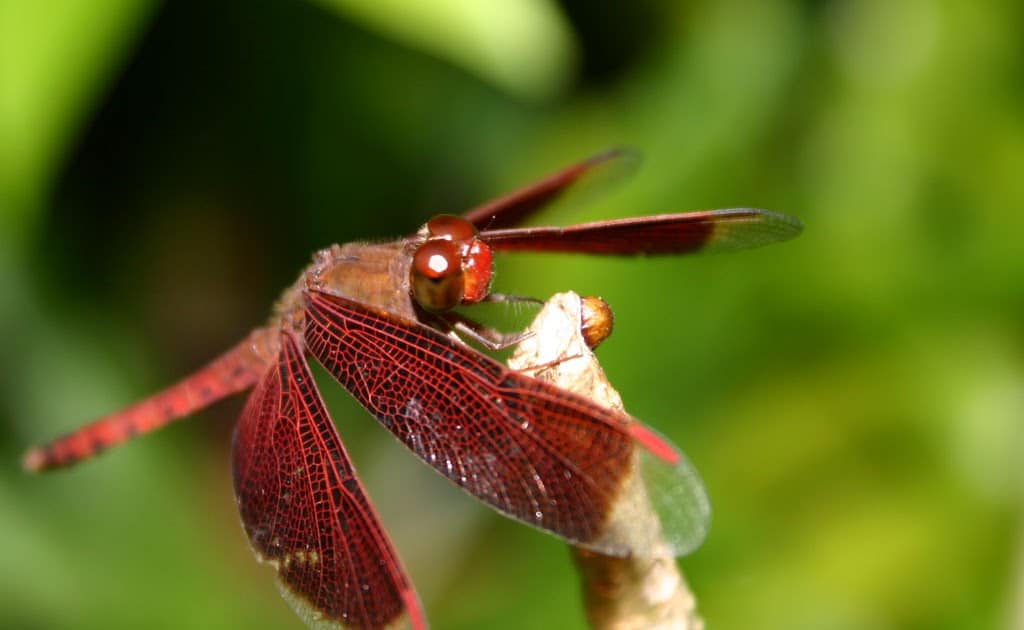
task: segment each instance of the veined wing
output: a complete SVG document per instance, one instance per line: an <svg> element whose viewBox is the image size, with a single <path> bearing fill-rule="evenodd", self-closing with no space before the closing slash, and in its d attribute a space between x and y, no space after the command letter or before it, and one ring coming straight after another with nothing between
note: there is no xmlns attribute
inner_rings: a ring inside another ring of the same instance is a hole
<svg viewBox="0 0 1024 630"><path fill-rule="evenodd" d="M532 184L476 207L463 214L464 218L481 230L501 229L517 225L534 213L561 198L580 195L585 197L590 193L614 181L619 181L634 170L639 158L637 154L625 149L613 149L599 154L550 175Z"/></svg>
<svg viewBox="0 0 1024 630"><path fill-rule="evenodd" d="M602 221L563 227L531 227L488 230L480 236L493 250L510 251L563 252L609 255L653 255L698 252L724 252L752 248L793 238L802 231L802 222L788 215L760 209L741 208L659 215Z"/></svg>
<svg viewBox="0 0 1024 630"><path fill-rule="evenodd" d="M442 475L502 513L555 534L575 544L613 555L648 552L644 544L622 536L635 514L629 507L636 498L638 476L657 480L647 489L653 504L672 502L670 521L662 523L668 543L680 554L693 550L705 538L710 516L706 493L695 471L676 448L633 418L506 367L500 363L424 325L343 297L310 290L307 294L305 340L308 349L344 387L403 443ZM655 456L641 466L640 453L645 449Z"/></svg>
<svg viewBox="0 0 1024 630"><path fill-rule="evenodd" d="M233 457L236 498L245 530L258 557L276 567L282 594L310 627L373 630L395 627L407 617L415 629L426 628L425 617L407 575L360 482L323 403L305 359L292 333L282 330L280 354L248 399L235 435Z"/></svg>

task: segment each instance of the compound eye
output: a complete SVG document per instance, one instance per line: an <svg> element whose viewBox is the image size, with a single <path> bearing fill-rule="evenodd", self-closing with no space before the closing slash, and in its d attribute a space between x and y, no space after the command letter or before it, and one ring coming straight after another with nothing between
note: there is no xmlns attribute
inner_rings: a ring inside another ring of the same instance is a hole
<svg viewBox="0 0 1024 630"><path fill-rule="evenodd" d="M426 226L430 236L442 238L454 241L465 241L471 239L477 235L477 230L470 222L460 217L452 215L438 215L429 220Z"/></svg>
<svg viewBox="0 0 1024 630"><path fill-rule="evenodd" d="M449 240L431 240L422 244L414 254L410 272L410 281L413 297L420 306L429 311L444 311L454 308L462 301L464 293L464 276L462 268L462 259L457 245Z"/></svg>

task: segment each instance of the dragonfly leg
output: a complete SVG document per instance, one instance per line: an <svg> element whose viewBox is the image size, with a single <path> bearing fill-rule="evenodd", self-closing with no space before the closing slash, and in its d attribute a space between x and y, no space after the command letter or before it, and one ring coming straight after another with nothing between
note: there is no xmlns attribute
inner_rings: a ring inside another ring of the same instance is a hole
<svg viewBox="0 0 1024 630"><path fill-rule="evenodd" d="M499 351L516 345L534 334L531 332L505 333L454 312L448 312L440 316L450 330L469 338L490 351Z"/></svg>
<svg viewBox="0 0 1024 630"><path fill-rule="evenodd" d="M543 305L544 301L533 297L491 292L480 302L495 303L526 303L538 305Z"/></svg>

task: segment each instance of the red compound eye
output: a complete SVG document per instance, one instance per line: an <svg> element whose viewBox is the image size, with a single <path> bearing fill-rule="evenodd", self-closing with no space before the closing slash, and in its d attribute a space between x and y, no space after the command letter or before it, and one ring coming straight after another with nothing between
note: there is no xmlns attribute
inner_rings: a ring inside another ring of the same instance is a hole
<svg viewBox="0 0 1024 630"><path fill-rule="evenodd" d="M468 221L460 217L452 215L438 215L431 219L426 225L428 232L431 237L437 237L453 241L465 241L474 238L477 234L476 228Z"/></svg>
<svg viewBox="0 0 1024 630"><path fill-rule="evenodd" d="M413 297L420 306L430 311L444 311L453 308L462 301L464 293L464 276L462 268L462 258L459 252L459 246L449 240L431 240L422 244L414 254L410 272L410 281Z"/></svg>

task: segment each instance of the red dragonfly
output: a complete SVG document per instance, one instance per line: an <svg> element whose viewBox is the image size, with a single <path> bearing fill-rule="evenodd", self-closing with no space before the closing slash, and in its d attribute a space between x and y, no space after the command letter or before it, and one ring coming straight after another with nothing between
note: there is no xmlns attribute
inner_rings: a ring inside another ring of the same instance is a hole
<svg viewBox="0 0 1024 630"><path fill-rule="evenodd" d="M645 554L644 541L622 535L631 518L627 488L642 455L651 504L662 507L663 536L680 556L699 546L707 532L711 510L700 477L676 447L634 418L507 367L462 341L458 332L491 347L515 341L452 311L457 306L503 299L490 291L493 251L537 251L621 255L646 255L742 249L792 238L802 230L799 220L758 209L728 209L603 221L566 227L512 227L550 201L624 164L623 153L614 151L591 158L459 216L436 216L414 235L387 243L334 245L320 251L276 303L270 322L208 365L161 392L26 453L23 466L32 472L68 466L197 411L224 397L252 387L233 441L234 488L243 525L257 558L276 567L282 592L307 624L328 627L379 629L405 622L420 630L428 624L413 586L354 469L314 382L306 356L318 360L371 414L428 465L498 512L558 536L575 545L612 555Z"/></svg>

